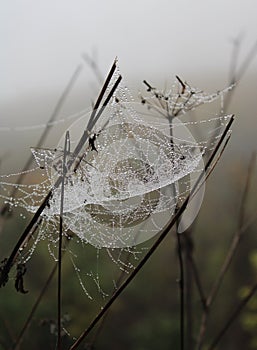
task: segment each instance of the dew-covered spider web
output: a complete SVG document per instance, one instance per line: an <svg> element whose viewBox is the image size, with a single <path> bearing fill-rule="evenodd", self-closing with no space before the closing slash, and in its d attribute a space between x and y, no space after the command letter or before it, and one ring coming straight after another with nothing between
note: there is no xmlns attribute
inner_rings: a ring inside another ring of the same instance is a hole
<svg viewBox="0 0 257 350"><path fill-rule="evenodd" d="M199 106L221 98L227 90L211 95L206 94L178 80L169 92L160 92L148 84L148 96L140 98L140 102L132 101L126 88L120 88L88 134L88 139L75 160L74 151L88 124L91 113L85 113L69 126L70 143L66 164L72 164L67 170L65 177L63 212L64 235L68 239L74 239L85 247L89 245L95 248L99 257L100 251L105 250L108 257L121 269L127 272L131 271L146 249L148 242L158 234L171 218L175 211L188 195L204 168L204 157L216 144L227 122L228 117L220 114L200 120L193 120L189 112ZM2 176L0 185L2 201L11 208L18 207L33 215L49 192L52 191L52 195L37 224L28 246L21 249L19 258L23 262L27 262L41 240L47 240L50 253L57 259L58 234L61 199L61 187L55 187L57 179L62 176L65 135L62 135L55 149L31 148L36 166L28 172L33 180L34 184L16 184L11 181L12 175ZM178 229L181 232L190 226L197 214L203 199L204 186L202 186L192 200L180 220ZM104 295L97 275L89 271L86 275L93 280L99 291ZM71 259L77 273L78 269L75 261L75 253L68 249ZM80 273L77 274L87 295L92 296L84 285ZM15 198L10 195L15 186L16 190ZM123 258L130 253L131 259Z"/></svg>

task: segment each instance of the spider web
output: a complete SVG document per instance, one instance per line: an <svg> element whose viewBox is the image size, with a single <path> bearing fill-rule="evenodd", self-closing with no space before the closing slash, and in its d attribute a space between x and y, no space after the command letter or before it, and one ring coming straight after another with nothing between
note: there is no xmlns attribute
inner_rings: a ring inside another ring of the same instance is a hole
<svg viewBox="0 0 257 350"><path fill-rule="evenodd" d="M211 102L223 96L229 89L210 95L204 93L187 85L181 85L178 81L168 93L160 92L150 86L149 90L150 96L141 98L141 103L132 102L127 89L121 87L94 127L87 143L75 160L73 152L84 131L90 117L90 113L85 113L69 127L70 139L70 149L66 161L73 160L73 165L66 173L63 217L65 237L69 240L76 238L77 243L85 245L89 244L99 251L105 249L107 256L123 271L129 273L146 248L144 243L156 236L169 220L176 208L186 198L204 167L203 157L206 151L210 151L217 142L227 120L228 116L217 116L199 121L191 120L188 113L200 105ZM54 149L31 148L37 167L28 172L41 180L34 184L17 184L7 181L11 176L2 176L0 197L11 207L21 207L30 213L34 213L51 189L52 196L39 221L29 245L20 251L20 258L22 262L28 261L41 240L47 240L50 254L57 260L57 254L61 189L53 187L58 177L62 176L62 171L64 135ZM180 233L190 226L198 212L203 198L204 186L202 186L182 217L179 227ZM90 299L92 295L85 286L75 262L76 254L67 248L83 289ZM103 297L107 295L101 287L98 274L88 271L86 277L91 279ZM17 189L15 198L10 197L13 187ZM198 135L201 128L203 137L196 139L194 134ZM183 122L182 115L189 116Z"/></svg>

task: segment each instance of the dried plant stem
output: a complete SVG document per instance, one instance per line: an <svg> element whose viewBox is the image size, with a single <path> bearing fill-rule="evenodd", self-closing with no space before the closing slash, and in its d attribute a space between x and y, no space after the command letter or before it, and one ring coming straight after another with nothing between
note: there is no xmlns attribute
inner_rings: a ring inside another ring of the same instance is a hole
<svg viewBox="0 0 257 350"><path fill-rule="evenodd" d="M194 315L192 311L192 293L193 295L192 281L194 280L197 288L198 294L199 294L203 311L206 307L206 299L205 295L200 278L200 275L193 256L193 245L192 234L193 230L192 227L190 229L183 233L183 236L185 248L185 324L185 349L190 350L194 347L193 329L194 323ZM213 163L217 165L217 160ZM209 177L209 172L207 177L205 178ZM218 160L220 157L218 155ZM213 169L213 166L210 168Z"/></svg>
<svg viewBox="0 0 257 350"><path fill-rule="evenodd" d="M34 304L19 334L12 348L12 350L18 350L21 343L24 335L26 331L29 327L31 323L33 317L39 305L42 300L44 295L52 280L55 274L58 267L58 261L54 266L41 290L39 295ZM70 237L68 236L67 236L65 241L66 247L70 241ZM65 250L62 250L62 258L65 253Z"/></svg>
<svg viewBox="0 0 257 350"><path fill-rule="evenodd" d="M224 115L227 113L228 109L234 94L236 90L236 83L240 81L243 77L251 63L257 52L257 41L256 41L243 62L240 67L236 70L240 45L240 38L237 38L234 42L234 47L232 51L229 76L229 84L232 88L232 89L229 94L226 94L223 105L222 105L220 109L220 113ZM216 126L217 131L213 136L212 140L213 139L218 135L219 126L219 121L217 121L217 125Z"/></svg>
<svg viewBox="0 0 257 350"><path fill-rule="evenodd" d="M192 272L194 280L196 284L199 295L201 300L202 306L203 311L206 312L207 307L206 302L206 297L202 285L200 278L199 272L195 263L193 256L193 244L191 238L188 233L186 235L184 232L184 237L186 248L186 271L187 275L186 280L186 298L185 302L187 309L186 313L187 329L187 349L191 349L193 344L192 329L192 321L191 302L192 298L191 283L191 272ZM223 146L212 165L210 167L206 175L205 180L206 181L216 166L219 160L225 149L230 138L230 134L228 134ZM192 195L192 198L197 192Z"/></svg>
<svg viewBox="0 0 257 350"><path fill-rule="evenodd" d="M192 235L193 231L192 225L191 228L184 232L183 236L184 240L185 248L185 304L186 326L185 347L187 350L191 350L193 348L194 340L193 336L194 320L194 314L192 311L193 289L193 282L195 282L197 290L201 300L203 311L205 308L206 300L202 285L200 278L199 272L195 263L193 255L193 249L194 251Z"/></svg>
<svg viewBox="0 0 257 350"><path fill-rule="evenodd" d="M229 268L233 258L235 254L239 243L244 233L252 223L255 219L255 216L252 218L247 222L245 224L241 223L240 227L236 232L230 245L229 250L221 268L221 269L217 278L215 281L207 301L208 305L211 305L217 294L224 278Z"/></svg>
<svg viewBox="0 0 257 350"><path fill-rule="evenodd" d="M82 56L82 57L84 60L90 67L95 75L97 79L99 84L103 84L102 83L104 79L102 74L97 63L96 64L96 59L93 59L95 58L89 56L87 53L83 53Z"/></svg>
<svg viewBox="0 0 257 350"><path fill-rule="evenodd" d="M192 298L193 294L192 283L191 262L188 255L192 253L188 253L188 248L186 242L185 255L185 307L186 321L186 325L185 348L188 350L192 347L193 341L193 322L192 303ZM186 233L184 233L185 237Z"/></svg>
<svg viewBox="0 0 257 350"><path fill-rule="evenodd" d="M219 274L217 278L214 283L212 290L206 302L206 308L202 316L201 324L199 333L197 349L201 349L201 348L206 330L208 318L209 310L210 312L210 307L212 304L220 286L225 275L229 267L233 257L236 251L241 236L250 226L256 219L257 215L256 211L251 217L236 233L229 249L229 251L222 266Z"/></svg>
<svg viewBox="0 0 257 350"><path fill-rule="evenodd" d="M182 233L179 233L178 228L179 224L179 220L177 220L176 225L177 250L178 255L179 273L179 279L178 284L179 282L180 298L180 350L184 350L184 345L185 325L185 306L184 283L184 263L183 259L182 238ZM167 109L169 124L170 139L171 147L172 151L174 152L173 132L172 125L173 120L173 116L169 114L168 110ZM177 189L175 184L172 184L172 186L174 194L174 198L178 197L177 196ZM177 203L176 202L175 215L179 208ZM157 100L159 100L158 97Z"/></svg>
<svg viewBox="0 0 257 350"><path fill-rule="evenodd" d="M116 59L107 77L103 87L97 100L95 106L94 110L93 110L88 124L86 128L73 153L73 156L67 164L67 170L69 170L72 165L75 161L83 147L88 139L89 133L103 112L118 86L121 80L121 76L119 76L110 92L108 94L102 106L97 114L97 111L99 107L112 77L116 69ZM36 224L40 216L47 205L52 196L54 189L59 187L63 178L60 176L41 204L28 225L19 239L6 263L3 268L1 272L0 279L0 286L5 285L8 280L8 275L10 270L14 263L16 256L20 249L30 236L31 231Z"/></svg>
<svg viewBox="0 0 257 350"><path fill-rule="evenodd" d="M240 67L236 71L237 60L239 52L240 47L240 40L236 39L234 43L234 47L232 56L230 74L229 80L229 84L232 85L241 80L246 72L257 52L257 41L256 41L243 62ZM231 93L227 95L224 104L223 112L226 112L228 108L232 98L235 91L235 89L232 89Z"/></svg>
<svg viewBox="0 0 257 350"><path fill-rule="evenodd" d="M238 79L241 79L250 65L257 52L257 40L252 47L252 48L249 52L244 61L241 65L241 66L238 71L237 76Z"/></svg>
<svg viewBox="0 0 257 350"><path fill-rule="evenodd" d="M160 235L153 245L132 272L122 284L116 291L105 305L101 310L96 316L87 328L79 337L76 341L70 348L70 350L73 350L77 348L100 320L118 297L136 276L152 255L170 231L171 229L180 217L186 208L191 198L191 194L189 194L176 213L162 230L161 229ZM227 125L217 144L209 158L206 164L203 172L201 172L192 190L193 195L197 190L202 181L204 177L206 172L212 163L231 126L234 120L232 115Z"/></svg>
<svg viewBox="0 0 257 350"><path fill-rule="evenodd" d="M185 324L185 305L184 284L184 265L182 248L181 235L183 234L178 232L178 227L176 227L176 232L178 251L179 271L180 275L179 279L180 297L180 350L184 350L184 344ZM178 221L177 219L176 226L178 226Z"/></svg>
<svg viewBox="0 0 257 350"><path fill-rule="evenodd" d="M26 321L15 342L15 343L12 348L14 350L18 350L21 343L24 335L26 331L29 327L30 325L35 312L39 305L48 287L54 276L58 266L58 264L55 264L44 285L40 292L40 293L34 305L33 306L31 311Z"/></svg>
<svg viewBox="0 0 257 350"><path fill-rule="evenodd" d="M201 282L199 273L193 257L192 253L190 253L188 254L188 258L190 261L190 266L192 270L193 275L197 288L201 300L203 311L206 307L206 299L205 294L203 290L202 284Z"/></svg>
<svg viewBox="0 0 257 350"><path fill-rule="evenodd" d="M228 251L219 273L214 283L212 288L206 301L206 307L203 313L199 333L197 347L198 349L202 349L201 348L206 330L209 311L210 308L220 288L226 274L229 268L243 234L252 223L255 219L256 214L251 218L244 224L245 210L245 205L250 186L250 182L252 175L254 167L255 159L256 157L254 152L251 158L249 165L246 182L243 194L240 208L239 221L239 228L235 233Z"/></svg>
<svg viewBox="0 0 257 350"><path fill-rule="evenodd" d="M63 158L62 177L61 189L60 212L59 234L58 251L58 277L57 300L58 307L57 328L57 346L58 350L61 350L62 346L61 345L61 326L62 304L62 290L61 286L62 266L62 254L63 224L63 218L64 200L65 180L65 176L67 172L66 164L67 154L70 153L70 140L69 131L66 132L65 141Z"/></svg>
<svg viewBox="0 0 257 350"><path fill-rule="evenodd" d="M235 83L236 79L236 69L238 64L238 60L239 56L240 46L242 42L242 33L240 34L232 40L233 42L233 46L231 56L231 58L229 70L229 81L231 84Z"/></svg>
<svg viewBox="0 0 257 350"><path fill-rule="evenodd" d="M207 299L203 290L202 284L200 278L199 272L195 263L193 256L192 241L190 244L188 235L184 235L186 243L187 251L187 258L189 263L190 261L190 266L192 270L193 276L198 290L199 296L200 296L203 310L206 311L207 305L206 306L206 301ZM221 150L212 164L209 168L208 172L205 177L205 181L208 181L207 180L215 168L223 153L230 139L231 134L228 134L223 146ZM196 193L191 196L193 197L197 192L196 190Z"/></svg>

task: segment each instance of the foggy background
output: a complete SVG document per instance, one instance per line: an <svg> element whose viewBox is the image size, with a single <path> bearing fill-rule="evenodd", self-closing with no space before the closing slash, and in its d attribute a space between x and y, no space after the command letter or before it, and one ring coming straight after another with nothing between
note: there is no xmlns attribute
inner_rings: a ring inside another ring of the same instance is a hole
<svg viewBox="0 0 257 350"><path fill-rule="evenodd" d="M49 118L63 90L78 64L84 64L84 68L58 116L59 119L91 106L99 90L99 86L91 69L80 56L85 53L94 58L103 75L106 75L113 60L117 55L123 80L136 97L139 90L146 91L141 81L145 79L162 88L171 84L176 74L180 76L192 85L212 93L227 86L234 39L241 38L238 66L242 63L256 41L257 25L256 19L257 5L256 0L236 1L203 1L164 1L116 1L12 1L2 2L0 18L0 31L2 47L0 59L1 79L0 104L1 109L0 140L1 173L8 171L17 171L22 165L23 157L29 156L29 147L34 146L42 130L13 131L14 127L44 124ZM255 57L237 89L230 111L236 114L237 122L234 126L234 146L242 151L255 148L256 120L252 112L257 110L256 90L257 59ZM50 136L45 146L54 147L56 140L62 133L62 126L55 128L56 136Z"/></svg>

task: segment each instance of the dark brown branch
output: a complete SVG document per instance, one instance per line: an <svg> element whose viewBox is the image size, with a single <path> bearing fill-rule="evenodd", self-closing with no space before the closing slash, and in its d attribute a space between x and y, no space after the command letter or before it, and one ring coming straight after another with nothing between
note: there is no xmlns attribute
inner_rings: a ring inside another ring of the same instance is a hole
<svg viewBox="0 0 257 350"><path fill-rule="evenodd" d="M76 341L70 348L70 350L76 349L82 342L104 315L114 302L135 277L138 273L143 267L170 231L170 230L174 225L180 217L185 210L191 198L191 194L189 194L176 213L162 230L159 237L133 271L128 277L116 291L105 305L93 320L88 327L80 336ZM232 115L227 125L215 148L214 149L207 162L204 170L199 176L192 189L192 194L194 194L201 182L204 177L206 172L212 163L231 126L234 120Z"/></svg>
<svg viewBox="0 0 257 350"><path fill-rule="evenodd" d="M183 95L186 89L186 86L184 82L176 75L176 78L179 82L182 87L181 95L182 93Z"/></svg>

